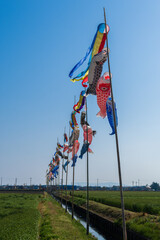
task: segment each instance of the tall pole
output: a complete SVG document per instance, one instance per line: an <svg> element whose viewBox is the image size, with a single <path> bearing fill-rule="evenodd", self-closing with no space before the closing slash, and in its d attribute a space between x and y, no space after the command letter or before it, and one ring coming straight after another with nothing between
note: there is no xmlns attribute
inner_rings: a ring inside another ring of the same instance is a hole
<svg viewBox="0 0 160 240"><path fill-rule="evenodd" d="M58 176L58 196L60 196L60 163L59 163Z"/></svg>
<svg viewBox="0 0 160 240"><path fill-rule="evenodd" d="M61 188L61 207L62 205L62 200L63 186L63 169L64 161L64 157L63 155L62 166L62 175ZM64 134L65 134L66 128L65 126L64 130ZM64 148L64 140L63 142L63 150ZM64 155L64 152L63 153Z"/></svg>
<svg viewBox="0 0 160 240"><path fill-rule="evenodd" d="M66 213L67 211L67 189L68 175L68 165L67 163L66 177ZM69 124L69 129L68 142L68 147L69 145L70 131L70 126ZM69 152L68 150L67 156L67 158L68 156L67 161L69 161ZM69 148L68 149L69 151Z"/></svg>
<svg viewBox="0 0 160 240"><path fill-rule="evenodd" d="M57 194L57 176L55 179L55 188Z"/></svg>
<svg viewBox="0 0 160 240"><path fill-rule="evenodd" d="M88 236L89 232L89 161L88 150L89 146L88 145L87 152L87 205L86 220L86 233ZM88 124L88 118L87 103L87 97L86 99L86 121ZM88 125L87 127L87 145L88 143Z"/></svg>
<svg viewBox="0 0 160 240"><path fill-rule="evenodd" d="M74 217L74 202L73 204L74 198L74 185L75 171L75 165L74 167L75 163L73 160L73 177L72 192L72 220ZM74 159L75 151L75 143L74 145L75 141L75 133L73 129L73 157ZM74 96L74 106L76 103L76 96Z"/></svg>
<svg viewBox="0 0 160 240"><path fill-rule="evenodd" d="M58 170L58 196L60 196L60 162L58 162L59 167ZM59 139L57 137L57 143L59 143ZM58 157L58 159L59 159L59 158Z"/></svg>
<svg viewBox="0 0 160 240"><path fill-rule="evenodd" d="M74 202L73 204L74 198L74 180L75 174L75 170L74 161L73 163L73 177L72 190L72 220L74 217ZM73 142L73 157L75 154L75 147ZM75 139L75 137L73 138ZM75 141L76 140L74 140L74 141Z"/></svg>
<svg viewBox="0 0 160 240"><path fill-rule="evenodd" d="M48 191L48 170L46 170L46 188Z"/></svg>
<svg viewBox="0 0 160 240"><path fill-rule="evenodd" d="M111 92L112 105L113 113L114 123L115 133L116 145L117 155L118 167L119 179L120 189L121 203L122 213L123 229L123 240L127 240L126 224L125 219L124 204L123 193L122 182L121 169L120 158L119 149L118 136L116 122L115 108L114 103L114 99L112 86L111 73L110 68L109 51L108 44L107 27L106 18L105 7L104 9L104 19L105 23L106 37L106 43L108 59L108 67L110 80Z"/></svg>
<svg viewBox="0 0 160 240"><path fill-rule="evenodd" d="M16 190L17 182L17 178L15 178L15 188Z"/></svg>
<svg viewBox="0 0 160 240"><path fill-rule="evenodd" d="M32 178L30 176L30 188L32 184Z"/></svg>

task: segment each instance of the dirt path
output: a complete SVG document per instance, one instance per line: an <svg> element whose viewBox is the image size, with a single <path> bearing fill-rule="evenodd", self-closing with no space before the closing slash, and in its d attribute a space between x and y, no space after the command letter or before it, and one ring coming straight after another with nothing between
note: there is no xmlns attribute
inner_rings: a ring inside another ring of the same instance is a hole
<svg viewBox="0 0 160 240"><path fill-rule="evenodd" d="M48 240L52 239L63 240L78 240L97 239L90 235L88 236L87 237L85 228L78 222L74 220L72 220L71 216L67 213L65 211L59 204L46 193L45 192L43 199L39 204L38 208L41 214L41 218L39 239L42 240Z"/></svg>

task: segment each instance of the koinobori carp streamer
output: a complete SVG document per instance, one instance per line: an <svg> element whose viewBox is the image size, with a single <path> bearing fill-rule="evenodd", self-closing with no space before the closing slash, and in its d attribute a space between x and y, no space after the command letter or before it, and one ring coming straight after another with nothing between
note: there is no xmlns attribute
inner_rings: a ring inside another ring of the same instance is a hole
<svg viewBox="0 0 160 240"><path fill-rule="evenodd" d="M110 80L109 73L107 72L101 77L100 78L97 83L96 89L97 99L97 103L100 109L100 110L97 114L97 116L102 116L100 117L105 118L107 114L106 113L106 102L110 94Z"/></svg>
<svg viewBox="0 0 160 240"><path fill-rule="evenodd" d="M71 80L73 82L83 80L88 76L90 64L92 59L94 55L102 51L103 48L105 43L106 38L105 23L101 23L100 25L99 23L97 30L90 47L88 49L86 53L85 57L82 58L73 68L70 72L69 75L70 78L72 78L74 72L82 65L89 55L91 55L90 56L87 68ZM107 24L107 35L109 31L109 26Z"/></svg>
<svg viewBox="0 0 160 240"><path fill-rule="evenodd" d="M73 106L74 111L77 111L75 112L80 113L80 111L83 107L85 103L86 98L86 94L84 90L82 91L81 91L78 103L74 105L74 108Z"/></svg>
<svg viewBox="0 0 160 240"><path fill-rule="evenodd" d="M115 133L114 120L113 115L112 100L110 96L107 100L106 104L106 108L108 120L110 125L112 129L112 133L110 135L116 134ZM114 101L115 116L116 118L116 126L118 126L118 119L116 105Z"/></svg>

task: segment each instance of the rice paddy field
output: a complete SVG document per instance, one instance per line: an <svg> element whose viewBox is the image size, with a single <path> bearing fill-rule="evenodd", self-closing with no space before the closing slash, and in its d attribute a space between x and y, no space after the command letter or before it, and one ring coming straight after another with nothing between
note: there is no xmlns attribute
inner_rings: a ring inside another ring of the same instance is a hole
<svg viewBox="0 0 160 240"><path fill-rule="evenodd" d="M0 196L0 238L1 240L5 239L5 240L9 239L14 240L21 239L26 240L33 239L37 239L38 235L40 216L40 214L37 207L39 202L41 201L41 195L37 194L19 194L10 193L12 194L5 193L1 193Z"/></svg>
<svg viewBox="0 0 160 240"><path fill-rule="evenodd" d="M64 209L49 195L47 193L43 194L15 193L0 193L0 240L37 240L35 239L43 240L60 239L72 240L74 235L77 240L86 239L96 239L91 236L86 236L85 230L81 224L72 220L70 215L65 213ZM127 228L139 233L151 240L160 240L160 192L124 192L125 206L126 212ZM118 224L121 224L121 208L119 192L105 191L90 191L90 210L91 210L103 216L108 218ZM75 191L75 196L74 200L76 204L85 207L86 203L86 191ZM71 198L73 197L69 196L67 197Z"/></svg>
<svg viewBox="0 0 160 240"><path fill-rule="evenodd" d="M42 194L16 193L0 193L0 240L50 240L54 239L65 240L71 240L75 239L80 240L82 239L86 240L90 239L95 239L92 235L86 236L86 232L84 228L80 223L76 221L71 219L71 216L67 213L61 207L51 196L46 193Z"/></svg>
<svg viewBox="0 0 160 240"><path fill-rule="evenodd" d="M125 211L125 215L127 228L145 237L149 240L160 240L160 192L139 192L125 191L124 193ZM89 206L90 210L95 212L103 217L105 217L110 220L117 224L122 226L122 217L121 210L120 193L117 191L89 191ZM86 207L86 191L75 191L74 195L75 203L81 206Z"/></svg>
<svg viewBox="0 0 160 240"><path fill-rule="evenodd" d="M139 191L136 192L132 191L125 191L123 192L124 196L125 209L128 210L135 212L144 212L149 214L160 215L160 192L155 192L147 191L149 192ZM90 191L89 195L89 199L97 202L105 204L111 206L121 208L120 194L119 191ZM86 192L84 191L76 191L75 194L77 197L85 199L86 197Z"/></svg>

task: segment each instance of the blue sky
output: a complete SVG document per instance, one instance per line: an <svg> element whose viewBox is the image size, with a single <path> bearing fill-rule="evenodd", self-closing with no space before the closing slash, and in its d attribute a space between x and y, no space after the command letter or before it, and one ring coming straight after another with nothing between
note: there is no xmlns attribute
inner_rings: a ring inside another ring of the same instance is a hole
<svg viewBox="0 0 160 240"><path fill-rule="evenodd" d="M71 83L68 77L69 71L84 55L93 38L98 24L103 22L103 7L106 7L107 21L110 27L109 40L111 70L113 77L113 87L115 100L117 104L119 123L118 130L123 179L123 184L130 184L134 181L140 180L140 184L149 184L153 181L160 182L159 171L160 167L159 146L160 129L159 125L160 113L159 107L160 71L160 34L159 30L160 22L160 1L143 0L139 1L117 0L111 1L107 0L69 1L35 1L7 1L0 0L0 113L0 177L3 177L3 183L14 183L14 178L18 177L18 183L28 183L31 176L33 183L45 183L45 172L55 150L57 138L62 142L64 129L69 129L68 123L74 102L74 95L78 100L80 91L82 90L81 83ZM90 183L96 182L98 178L100 182L118 182L118 175L116 154L115 137L108 135L111 131L107 118L103 119L95 117L98 110L95 96L88 96L89 123L97 132L91 146L94 154L90 155ZM86 158L77 161L75 182L86 182ZM83 131L81 130L80 142L82 147ZM68 181L72 181L71 167ZM103 72L107 71L107 64L104 64ZM79 115L76 119L79 123Z"/></svg>

